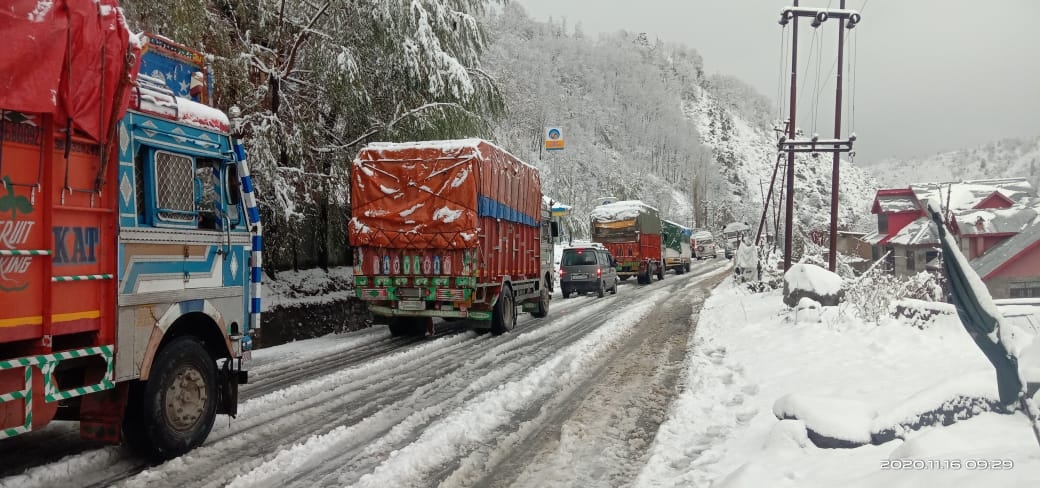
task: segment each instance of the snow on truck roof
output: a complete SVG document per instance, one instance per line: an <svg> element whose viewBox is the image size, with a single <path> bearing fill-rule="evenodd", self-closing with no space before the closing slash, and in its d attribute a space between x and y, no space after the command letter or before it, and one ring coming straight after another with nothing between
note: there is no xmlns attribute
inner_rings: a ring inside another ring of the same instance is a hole
<svg viewBox="0 0 1040 488"><path fill-rule="evenodd" d="M479 151L481 145L496 149L500 152L510 155L520 163L533 169L537 169L532 165L525 162L508 151L491 142L476 138L463 139L426 141L399 142L372 142L368 144L359 151L359 155L364 152L395 152L405 150L436 150L446 153L458 153L466 150ZM394 161L390 157L384 160L380 154L380 161ZM355 164L360 164L363 160L355 158Z"/></svg>
<svg viewBox="0 0 1040 488"><path fill-rule="evenodd" d="M642 202L637 200L630 200L628 201L620 201L595 207L590 214L590 218L595 221L605 222L636 219L640 213L651 213L656 215L659 210Z"/></svg>

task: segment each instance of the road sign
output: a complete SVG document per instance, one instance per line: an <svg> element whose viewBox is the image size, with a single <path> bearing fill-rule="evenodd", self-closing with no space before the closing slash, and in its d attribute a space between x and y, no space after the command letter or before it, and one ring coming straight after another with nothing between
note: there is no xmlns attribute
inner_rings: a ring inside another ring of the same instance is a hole
<svg viewBox="0 0 1040 488"><path fill-rule="evenodd" d="M562 130L558 127L547 127L545 135L545 150L562 150L565 146L564 140L562 134Z"/></svg>

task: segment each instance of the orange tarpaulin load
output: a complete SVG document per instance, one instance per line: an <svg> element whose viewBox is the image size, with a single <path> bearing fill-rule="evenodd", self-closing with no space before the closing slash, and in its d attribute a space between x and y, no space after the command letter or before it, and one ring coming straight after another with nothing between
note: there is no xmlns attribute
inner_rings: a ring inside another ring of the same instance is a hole
<svg viewBox="0 0 1040 488"><path fill-rule="evenodd" d="M495 145L479 139L401 143L373 143L361 150L354 162L352 181L352 217L349 228L351 241L354 246L425 249L463 249L477 247L481 217L490 217L534 227L539 226L541 198L538 171Z"/></svg>
<svg viewBox="0 0 1040 488"><path fill-rule="evenodd" d="M55 115L56 123L63 127L70 119L72 126L96 141L102 141L107 135L110 127L121 118L127 104L128 91L126 87L136 71L139 47L132 40L116 0L7 0L0 10L0 25L4 46L0 50L0 105L4 110Z"/></svg>

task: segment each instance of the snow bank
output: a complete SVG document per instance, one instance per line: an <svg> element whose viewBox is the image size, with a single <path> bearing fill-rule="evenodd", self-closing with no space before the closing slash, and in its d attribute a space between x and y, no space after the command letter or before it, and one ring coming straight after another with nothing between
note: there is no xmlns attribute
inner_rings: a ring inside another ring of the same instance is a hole
<svg viewBox="0 0 1040 488"><path fill-rule="evenodd" d="M954 315L937 315L932 326L922 330L892 319L869 325L835 307L824 307L819 324L788 323L780 291L753 294L726 279L705 303L689 350L682 389L656 439L648 461L635 487L806 487L1035 486L1040 480L1040 454L1025 416L985 413L985 402L997 396L993 369ZM807 427L857 441L870 440L869 435L899 426L942 405L953 405L962 399L972 417L949 426L898 432L905 439L848 449L820 449L808 441ZM961 469L895 469L892 459L916 461L941 458L961 461ZM1014 469L966 469L966 461L1000 460ZM777 420L773 407L783 415L793 413L808 420Z"/></svg>
<svg viewBox="0 0 1040 488"><path fill-rule="evenodd" d="M867 403L859 401L817 397L800 394L788 394L777 400L773 407L773 414L780 420L801 420L809 430L823 436L840 441L858 444L870 443L874 418L878 415L876 408Z"/></svg>

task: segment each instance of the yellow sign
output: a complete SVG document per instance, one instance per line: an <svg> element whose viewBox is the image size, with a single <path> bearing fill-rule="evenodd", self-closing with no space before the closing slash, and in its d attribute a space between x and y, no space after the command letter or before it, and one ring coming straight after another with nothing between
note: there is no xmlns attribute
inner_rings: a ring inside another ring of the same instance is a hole
<svg viewBox="0 0 1040 488"><path fill-rule="evenodd" d="M545 149L550 150L560 150L564 149L565 145L561 129L557 127L547 127L545 135Z"/></svg>

